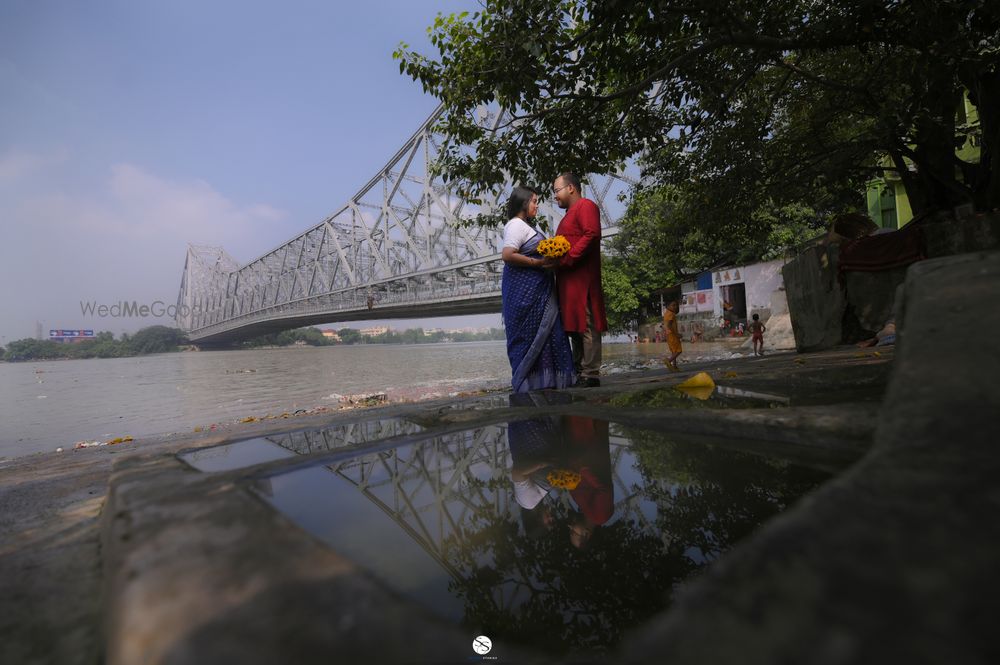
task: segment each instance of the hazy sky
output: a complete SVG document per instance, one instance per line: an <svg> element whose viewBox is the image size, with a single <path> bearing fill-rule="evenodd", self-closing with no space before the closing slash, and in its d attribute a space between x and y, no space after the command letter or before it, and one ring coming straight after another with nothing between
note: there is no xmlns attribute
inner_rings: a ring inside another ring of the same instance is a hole
<svg viewBox="0 0 1000 665"><path fill-rule="evenodd" d="M36 320L49 328L91 328L119 333L158 323L173 324L172 319L99 319L82 315L79 301L176 301L187 243L221 245L241 263L256 257L333 213L377 172L437 105L416 83L401 75L391 54L400 40L430 54L426 30L436 13L478 9L475 0L320 2L3 0L0 4L0 343L34 335ZM499 325L499 314L444 320L395 321L392 327Z"/></svg>

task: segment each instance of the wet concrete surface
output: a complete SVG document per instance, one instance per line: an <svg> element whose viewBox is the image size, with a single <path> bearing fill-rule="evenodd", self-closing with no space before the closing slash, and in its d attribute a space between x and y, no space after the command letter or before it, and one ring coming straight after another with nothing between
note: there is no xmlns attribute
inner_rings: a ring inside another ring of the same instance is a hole
<svg viewBox="0 0 1000 665"><path fill-rule="evenodd" d="M275 511L266 484L315 469L326 475L367 455L379 458L425 438L500 427L531 415L590 417L614 421L617 426L682 438L686 445L714 449L762 464L790 465L823 475L840 474L870 450L878 421L879 399L889 381L893 352L846 348L822 353L731 359L684 367L680 374L651 370L613 375L599 387L538 396L531 403L512 402L506 393L396 406L286 421L254 423L217 432L136 441L132 444L12 460L0 466L2 594L0 594L4 662L205 662L236 659L267 663L279 652L298 662L328 662L332 653L352 653L359 662L465 662L470 654L471 628L458 628L363 565L364 554L347 556ZM711 406L675 393L673 387L700 369L709 372L719 386ZM500 637L493 654L508 662L545 662L553 648L529 648ZM234 454L241 442L257 437L294 454L277 460ZM237 462L204 474L179 461L177 453ZM510 483L510 475L486 474L481 482ZM660 644L656 630L635 642ZM62 598L80 599L68 609ZM633 650L631 660L649 660ZM634 615L631 628L643 622Z"/></svg>

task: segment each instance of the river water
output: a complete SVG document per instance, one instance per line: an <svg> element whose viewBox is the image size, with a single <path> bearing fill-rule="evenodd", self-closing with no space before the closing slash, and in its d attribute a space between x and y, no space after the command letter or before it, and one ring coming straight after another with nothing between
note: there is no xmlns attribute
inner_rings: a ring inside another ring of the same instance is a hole
<svg viewBox="0 0 1000 665"><path fill-rule="evenodd" d="M252 416L258 417L321 407L338 408L342 396L385 391L390 401L426 399L467 391L508 387L510 370L503 341L412 345L361 345L172 353L120 359L92 359L0 364L0 459L70 447L76 442L186 431ZM664 345L605 344L604 363L611 368L651 362L665 355Z"/></svg>

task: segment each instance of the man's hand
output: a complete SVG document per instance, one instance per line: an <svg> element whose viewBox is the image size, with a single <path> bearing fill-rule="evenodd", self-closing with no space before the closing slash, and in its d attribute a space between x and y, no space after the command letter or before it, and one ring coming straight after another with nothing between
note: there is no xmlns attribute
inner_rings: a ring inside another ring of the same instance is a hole
<svg viewBox="0 0 1000 665"><path fill-rule="evenodd" d="M561 262L561 257L543 257L543 261L542 268L546 270L554 270L558 268Z"/></svg>

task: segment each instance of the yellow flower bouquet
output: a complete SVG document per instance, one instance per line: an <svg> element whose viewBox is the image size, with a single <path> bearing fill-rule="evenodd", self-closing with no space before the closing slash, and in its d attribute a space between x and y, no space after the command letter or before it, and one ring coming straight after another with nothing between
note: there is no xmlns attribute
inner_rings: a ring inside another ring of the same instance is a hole
<svg viewBox="0 0 1000 665"><path fill-rule="evenodd" d="M545 239L539 242L537 249L538 253L545 257L556 258L561 257L569 251L570 247L569 241L563 236L559 235Z"/></svg>
<svg viewBox="0 0 1000 665"><path fill-rule="evenodd" d="M551 486L559 489L574 490L579 484L581 480L581 475L571 470L563 469L555 469L547 473L546 479Z"/></svg>

